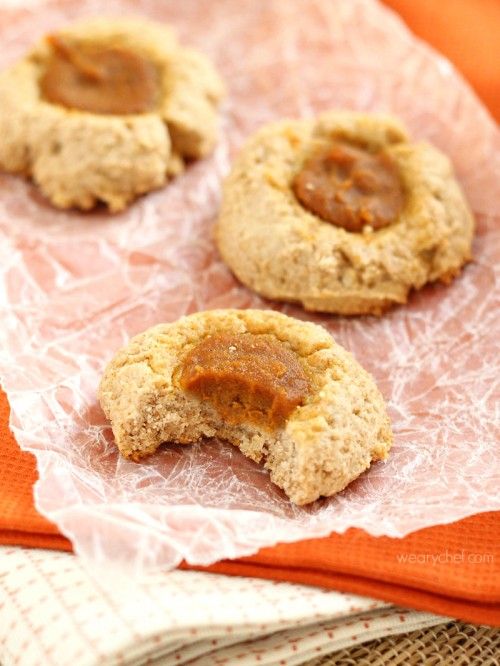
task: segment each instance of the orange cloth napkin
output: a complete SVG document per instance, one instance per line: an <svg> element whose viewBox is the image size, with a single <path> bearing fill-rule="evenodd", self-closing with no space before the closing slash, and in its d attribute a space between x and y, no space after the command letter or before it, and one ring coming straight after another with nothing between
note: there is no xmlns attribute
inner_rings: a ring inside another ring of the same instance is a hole
<svg viewBox="0 0 500 666"><path fill-rule="evenodd" d="M414 33L427 42L453 62L456 67L468 81L496 120L500 120L500 0L494 0L399 0L383 0L384 4L398 12Z"/></svg>
<svg viewBox="0 0 500 666"><path fill-rule="evenodd" d="M456 617L474 622L500 625L500 513L484 513L449 525L423 529L402 539L374 538L355 528L344 534L263 549L256 555L236 561L225 561L208 568L212 572L285 580L328 587L381 598L404 606ZM495 117L500 120L500 3L496 0L446 0L436 4L434 0L386 0L386 4L398 11L414 31L448 56L469 80ZM69 550L71 545L54 526L37 513L33 505L32 488L37 476L33 457L19 450L8 428L8 404L4 393L0 394L0 543Z"/></svg>

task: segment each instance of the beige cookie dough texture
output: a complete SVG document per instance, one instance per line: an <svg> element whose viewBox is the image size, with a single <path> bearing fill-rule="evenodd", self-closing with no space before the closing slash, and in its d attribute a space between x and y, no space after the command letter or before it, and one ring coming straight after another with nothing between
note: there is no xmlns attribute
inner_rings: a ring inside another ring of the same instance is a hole
<svg viewBox="0 0 500 666"><path fill-rule="evenodd" d="M168 177L183 170L184 160L203 157L212 149L217 136L217 105L223 93L222 82L212 66L202 54L179 46L173 33L168 27L143 20L114 18L88 20L60 30L59 34L77 42L101 43L108 46L124 47L147 58L156 65L160 74L160 102L155 112L130 115L100 115L68 108L43 101L38 82L51 50L44 39L23 59L0 75L0 167L7 171L31 176L55 207L90 209L100 200L113 211L120 211L139 195L163 186Z"/></svg>
<svg viewBox="0 0 500 666"><path fill-rule="evenodd" d="M192 443L204 438L218 437L234 444L247 456L270 471L271 480L282 488L292 501L300 505L311 502L322 496L330 496L340 491L369 467L372 461L386 458L392 442L392 434L383 399L372 378L347 351L337 344L325 329L317 325L300 321L272 311L248 310L214 310L187 316L171 324L158 325L135 337L118 353L105 370L99 390L100 401L106 415L111 421L116 444L124 457L136 460L154 452L162 442ZM182 361L186 354L205 337L223 331L273 335L298 355L312 384L312 390L305 404L294 410L283 428L271 433L252 425L232 425L225 423L208 403L180 389L177 379Z"/></svg>
<svg viewBox="0 0 500 666"><path fill-rule="evenodd" d="M328 112L314 120L286 120L264 127L254 135L242 149L224 186L222 207L216 230L216 239L223 258L239 279L261 295L280 300L301 302L306 309L343 314L380 314L393 304L405 303L409 292L437 279L448 283L470 259L474 220L464 197L454 177L452 167L446 156L427 143L412 143L400 122L388 116L346 112ZM343 138L361 143L372 149L384 149L396 160L406 193L406 202L403 211L394 223L380 230L352 233L322 220L302 207L294 195L291 185L304 160L318 148L327 146L332 138Z"/></svg>

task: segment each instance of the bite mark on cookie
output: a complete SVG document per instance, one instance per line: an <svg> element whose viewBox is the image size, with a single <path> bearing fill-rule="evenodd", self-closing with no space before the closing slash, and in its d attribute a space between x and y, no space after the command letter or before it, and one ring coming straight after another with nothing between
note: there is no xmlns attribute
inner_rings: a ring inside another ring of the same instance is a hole
<svg viewBox="0 0 500 666"><path fill-rule="evenodd" d="M273 311L247 310L215 310L187 316L171 324L159 325L134 338L120 351L106 368L99 390L100 402L112 425L116 443L123 456L137 462L152 454L163 444L193 444L216 437L238 447L243 454L269 471L271 480L281 488L294 503L301 505L339 492L377 460L386 458L392 443L392 434L383 399L372 378L321 326L297 320ZM231 354L236 353L236 362L231 362Z"/></svg>

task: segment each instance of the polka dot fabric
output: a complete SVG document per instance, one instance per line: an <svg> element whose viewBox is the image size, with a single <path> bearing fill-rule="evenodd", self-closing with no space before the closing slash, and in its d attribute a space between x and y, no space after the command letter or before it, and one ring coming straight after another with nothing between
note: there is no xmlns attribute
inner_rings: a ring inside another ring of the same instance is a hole
<svg viewBox="0 0 500 666"><path fill-rule="evenodd" d="M301 585L188 571L180 571L150 575L133 584L108 570L91 577L77 558L70 554L5 547L0 549L0 661L3 666L68 666L97 666L155 664L166 666L188 663L192 666L296 665L310 658L381 636L403 632L440 623L444 618L432 614L403 610L381 601Z"/></svg>

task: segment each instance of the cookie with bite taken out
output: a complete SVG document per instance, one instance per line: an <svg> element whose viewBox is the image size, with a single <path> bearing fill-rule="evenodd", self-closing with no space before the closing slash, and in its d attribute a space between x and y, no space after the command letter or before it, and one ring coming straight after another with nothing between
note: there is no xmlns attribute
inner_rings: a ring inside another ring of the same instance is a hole
<svg viewBox="0 0 500 666"><path fill-rule="evenodd" d="M378 460L386 458L392 443L392 433L384 401L373 379L345 349L338 345L324 328L271 311L249 310L214 310L186 316L173 323L158 325L133 338L109 363L101 380L99 398L106 416L110 419L117 447L124 457L138 461L154 452L164 443L192 444L206 438L217 437L238 447L242 453L269 470L271 479L297 504L302 505L340 491Z"/></svg>

